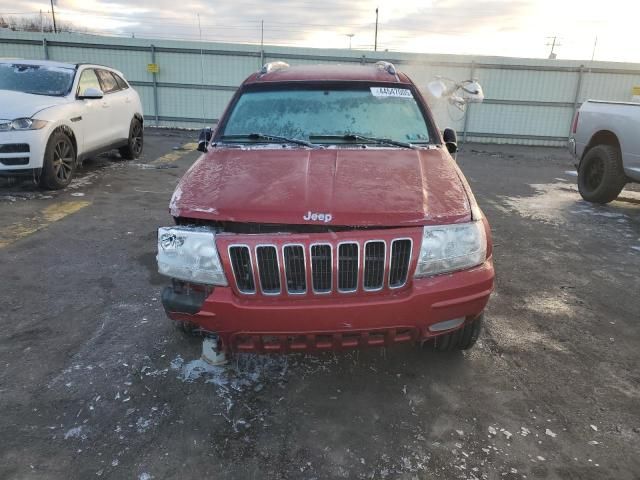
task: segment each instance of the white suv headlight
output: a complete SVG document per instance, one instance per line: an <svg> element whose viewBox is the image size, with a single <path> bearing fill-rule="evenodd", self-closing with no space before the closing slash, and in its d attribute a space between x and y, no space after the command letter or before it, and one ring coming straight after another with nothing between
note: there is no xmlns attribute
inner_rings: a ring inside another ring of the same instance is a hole
<svg viewBox="0 0 640 480"><path fill-rule="evenodd" d="M212 285L224 286L228 285L222 266L215 242L215 234L209 230L184 227L160 227L158 231L158 249L157 260L159 273L174 278L190 282Z"/></svg>
<svg viewBox="0 0 640 480"><path fill-rule="evenodd" d="M42 129L48 123L47 121L29 118L20 118L10 121L0 123L0 131L19 130L35 130Z"/></svg>
<svg viewBox="0 0 640 480"><path fill-rule="evenodd" d="M482 220L468 223L433 226L424 226L422 244L414 277L424 277L459 270L467 269L483 263L486 258L486 235Z"/></svg>

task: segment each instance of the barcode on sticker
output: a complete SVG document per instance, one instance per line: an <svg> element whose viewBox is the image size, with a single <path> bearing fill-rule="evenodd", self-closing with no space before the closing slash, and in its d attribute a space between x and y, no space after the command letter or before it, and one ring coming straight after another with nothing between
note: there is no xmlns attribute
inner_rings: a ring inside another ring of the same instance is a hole
<svg viewBox="0 0 640 480"><path fill-rule="evenodd" d="M387 87L370 87L371 92L373 96L380 97L394 97L413 98L411 91L408 89L397 88Z"/></svg>

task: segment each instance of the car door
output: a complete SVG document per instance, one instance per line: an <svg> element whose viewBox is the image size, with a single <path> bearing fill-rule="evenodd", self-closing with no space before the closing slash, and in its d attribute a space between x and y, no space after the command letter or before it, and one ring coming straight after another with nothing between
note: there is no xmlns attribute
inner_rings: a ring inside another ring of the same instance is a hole
<svg viewBox="0 0 640 480"><path fill-rule="evenodd" d="M129 129L131 121L131 117L128 113L127 93L118 82L116 77L111 71L104 69L98 69L97 73L105 93L105 98L108 103L108 113L110 120L110 143L115 143L127 139L129 135Z"/></svg>
<svg viewBox="0 0 640 480"><path fill-rule="evenodd" d="M82 95L87 88L94 88L102 90L102 86L94 68L86 68L80 72L77 91L78 102L82 102L82 118L80 122L80 128L82 132L82 138L83 152L87 153L98 149L106 143L109 136L108 130L109 126L109 120L105 113L107 109L105 99L81 99Z"/></svg>

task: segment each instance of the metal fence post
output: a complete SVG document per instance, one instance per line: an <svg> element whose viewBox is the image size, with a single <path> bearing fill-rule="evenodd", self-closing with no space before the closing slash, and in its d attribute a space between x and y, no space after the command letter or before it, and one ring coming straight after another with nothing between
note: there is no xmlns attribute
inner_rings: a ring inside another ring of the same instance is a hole
<svg viewBox="0 0 640 480"><path fill-rule="evenodd" d="M153 78L153 90L154 102L155 124L157 128L159 125L158 98L158 90L157 73L153 72L152 74ZM154 64L156 63L155 46L150 44L151 56L151 63Z"/></svg>
<svg viewBox="0 0 640 480"><path fill-rule="evenodd" d="M467 139L467 131L469 119L470 110L471 106L470 104L467 104L465 108L464 120L463 129L463 144L465 144ZM470 78L473 79L475 74L475 61L472 61L471 65Z"/></svg>
<svg viewBox="0 0 640 480"><path fill-rule="evenodd" d="M42 42L44 58L45 60L49 60L49 56L47 39L44 36Z"/></svg>

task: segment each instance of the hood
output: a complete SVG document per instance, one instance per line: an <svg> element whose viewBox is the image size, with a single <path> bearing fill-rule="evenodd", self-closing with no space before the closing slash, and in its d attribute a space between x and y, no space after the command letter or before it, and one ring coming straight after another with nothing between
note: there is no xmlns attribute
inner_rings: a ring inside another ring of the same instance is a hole
<svg viewBox="0 0 640 480"><path fill-rule="evenodd" d="M215 149L200 157L180 181L171 201L172 216L223 221L287 224L318 224L348 226L397 226L463 222L471 219L470 204L456 164L442 148L424 149L266 149L255 148L251 149Z"/></svg>
<svg viewBox="0 0 640 480"><path fill-rule="evenodd" d="M48 96L31 94L7 90L0 90L0 119L13 120L19 118L30 118L38 112L47 108L65 103L69 101L64 97Z"/></svg>

